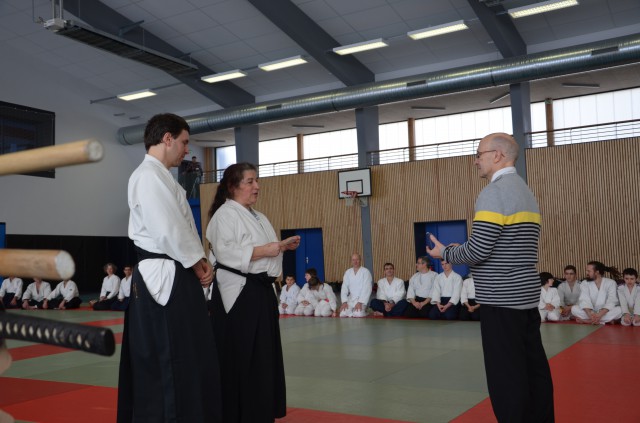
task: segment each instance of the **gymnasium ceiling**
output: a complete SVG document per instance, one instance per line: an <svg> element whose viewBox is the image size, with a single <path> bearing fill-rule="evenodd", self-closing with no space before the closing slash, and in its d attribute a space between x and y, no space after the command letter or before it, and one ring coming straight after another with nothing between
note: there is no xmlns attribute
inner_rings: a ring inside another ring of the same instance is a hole
<svg viewBox="0 0 640 423"><path fill-rule="evenodd" d="M64 19L76 21L142 43L146 46L197 65L199 74L179 77L147 65L117 56L62 36L44 28L42 22L54 17L50 0L1 0L0 5L0 43L16 48L40 60L44 66L64 72L81 81L87 106L96 110L107 120L121 127L144 123L154 113L171 112L186 116L254 102L268 101L486 62L527 53L533 53L627 35L640 33L640 0L581 0L578 6L518 19L509 18L506 9L537 3L532 0L101 0L64 0ZM490 105L489 101L509 90L507 86L396 103L380 106L380 122L384 123L509 105L508 97ZM640 86L640 64L531 82L531 101L563 98L604 91ZM356 127L353 110L259 125L261 140ZM407 32L464 19L469 29L418 41L407 38ZM333 47L377 39L387 39L389 47L340 57L331 51ZM213 147L233 144L233 129L191 136L200 145ZM258 69L257 65L297 55L303 55L309 62L299 66L268 72ZM200 81L201 76L236 69L247 71L247 77L220 84L210 84ZM117 99L116 95L140 90L157 88L157 96L129 102ZM562 82L598 84L599 88L564 88ZM436 106L444 110L415 110L410 106Z"/></svg>

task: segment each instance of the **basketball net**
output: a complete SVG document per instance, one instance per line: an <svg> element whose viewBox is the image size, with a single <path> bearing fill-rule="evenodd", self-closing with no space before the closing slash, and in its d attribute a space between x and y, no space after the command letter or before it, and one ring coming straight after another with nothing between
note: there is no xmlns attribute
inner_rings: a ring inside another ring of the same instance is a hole
<svg viewBox="0 0 640 423"><path fill-rule="evenodd" d="M348 208L356 204L360 207L365 207L369 204L366 197L359 197L357 191L350 191L346 190L348 191L342 191L342 194L347 196L344 199L346 200L345 204Z"/></svg>

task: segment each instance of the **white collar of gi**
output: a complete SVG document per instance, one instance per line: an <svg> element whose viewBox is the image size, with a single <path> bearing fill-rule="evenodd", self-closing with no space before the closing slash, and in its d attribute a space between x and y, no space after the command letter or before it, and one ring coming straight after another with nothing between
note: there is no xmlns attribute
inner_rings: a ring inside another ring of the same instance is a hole
<svg viewBox="0 0 640 423"><path fill-rule="evenodd" d="M506 167L499 170L494 173L492 177L491 182L493 182L499 177L503 175L512 173L516 173L516 168L511 166L510 167Z"/></svg>
<svg viewBox="0 0 640 423"><path fill-rule="evenodd" d="M168 171L169 171L162 162L155 157L147 153L145 156L144 161L150 161L157 165L161 166L164 169Z"/></svg>

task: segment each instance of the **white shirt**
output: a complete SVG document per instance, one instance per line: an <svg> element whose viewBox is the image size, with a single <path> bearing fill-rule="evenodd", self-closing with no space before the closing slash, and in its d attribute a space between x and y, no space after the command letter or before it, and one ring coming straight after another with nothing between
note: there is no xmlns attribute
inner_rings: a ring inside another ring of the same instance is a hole
<svg viewBox="0 0 640 423"><path fill-rule="evenodd" d="M475 287L474 283L473 278L468 278L463 281L462 286L460 297L460 302L463 304L468 303L468 299L475 299Z"/></svg>
<svg viewBox="0 0 640 423"><path fill-rule="evenodd" d="M120 279L117 275L113 274L112 275L104 277L101 289L100 297L107 297L107 299L113 298L118 294L120 283Z"/></svg>
<svg viewBox="0 0 640 423"><path fill-rule="evenodd" d="M461 276L452 270L448 276L443 272L437 275L434 284L432 296L432 303L436 303L440 302L442 297L448 297L450 298L449 302L456 306L460 300L460 295L462 284L462 280Z"/></svg>
<svg viewBox="0 0 640 423"><path fill-rule="evenodd" d="M583 281L581 285L581 293L579 301L579 307L582 309L591 309L596 312L598 312L604 308L611 310L618 305L618 299L616 290L617 286L616 282L608 278L602 278L600 289L597 288L595 281Z"/></svg>
<svg viewBox="0 0 640 423"><path fill-rule="evenodd" d="M394 277L390 284L386 277L381 279L377 282L377 286L376 297L379 300L397 303L404 299L406 293L404 285L404 281L396 277Z"/></svg>
<svg viewBox="0 0 640 423"><path fill-rule="evenodd" d="M224 265L244 273L260 273L265 272L272 277L280 276L282 272L282 252L275 257L266 257L256 260L251 260L254 248L278 241L276 233L266 216L258 211L254 210L255 215L245 207L232 200L227 200L216 212L209 223L206 232L206 236L210 243L213 251L210 258L214 264L217 260ZM231 309L246 282L246 278L224 270L218 269L216 276L224 307L227 312Z"/></svg>
<svg viewBox="0 0 640 423"><path fill-rule="evenodd" d="M22 297L23 300L32 300L40 302L49 296L51 292L51 288L49 282L42 281L39 290L35 281L29 284Z"/></svg>
<svg viewBox="0 0 640 423"><path fill-rule="evenodd" d="M545 309L547 304L551 304L556 309L560 307L560 299L558 294L558 290L556 288L550 287L546 289L542 286L540 300L538 308L541 310Z"/></svg>
<svg viewBox="0 0 640 423"><path fill-rule="evenodd" d="M409 283L407 294L407 299L412 299L416 297L416 296L424 298L431 298L433 286L437 273L430 270L424 273L418 272L411 277Z"/></svg>
<svg viewBox="0 0 640 423"><path fill-rule="evenodd" d="M295 283L290 287L285 284L282 288L280 298L280 304L287 304L288 306L293 304L297 304L297 299L300 292L300 287Z"/></svg>
<svg viewBox="0 0 640 423"><path fill-rule="evenodd" d="M69 301L75 297L79 297L79 292L77 286L75 282L70 279L65 286L63 281L57 284L56 288L51 292L47 298L49 300L54 299L61 295L65 301Z"/></svg>
<svg viewBox="0 0 640 423"><path fill-rule="evenodd" d="M120 283L120 287L118 293L118 298L119 300L123 300L125 298L130 296L131 282L132 276L131 276L121 279Z"/></svg>
<svg viewBox="0 0 640 423"><path fill-rule="evenodd" d="M640 289L636 283L630 292L626 284L621 284L617 289L619 302L622 310L622 314L634 314L634 308L636 311L640 310L637 303L638 295Z"/></svg>
<svg viewBox="0 0 640 423"><path fill-rule="evenodd" d="M341 299L342 303L349 303L349 307L355 307L356 303L360 303L367 307L372 290L372 276L368 269L364 267L360 267L356 273L353 268L349 268L345 273L343 277L343 281L341 289Z"/></svg>
<svg viewBox="0 0 640 423"><path fill-rule="evenodd" d="M22 279L16 277L12 279L8 278L4 280L0 288L0 297L4 297L5 293L14 293L14 297L17 301L21 298L23 290L23 283Z"/></svg>
<svg viewBox="0 0 640 423"><path fill-rule="evenodd" d="M147 154L142 162L130 177L128 188L128 201L130 212L128 233L135 245L147 251L166 255L179 262L186 268L191 268L201 259L205 257L201 241L198 235L191 209L187 201L185 190L179 185L170 172L159 160ZM148 290L156 302L164 306L169 299L175 275L175 264L172 260L158 259L148 259L140 262L138 268L142 275Z"/></svg>
<svg viewBox="0 0 640 423"><path fill-rule="evenodd" d="M580 296L581 288L580 282L578 281L575 282L572 290L568 282L564 281L557 287L560 300L560 305L564 307L565 306L578 304Z"/></svg>

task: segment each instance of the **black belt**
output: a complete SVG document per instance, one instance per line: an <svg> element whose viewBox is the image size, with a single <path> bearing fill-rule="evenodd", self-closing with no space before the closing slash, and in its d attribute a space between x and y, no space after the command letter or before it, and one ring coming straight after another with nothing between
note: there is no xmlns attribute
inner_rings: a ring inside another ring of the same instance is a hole
<svg viewBox="0 0 640 423"><path fill-rule="evenodd" d="M270 287L276 281L276 277L268 276L267 272L262 272L258 274L248 273L244 273L234 268L229 267L219 262L217 262L215 266L215 270L220 269L225 270L240 276L245 277L248 281L252 281Z"/></svg>
<svg viewBox="0 0 640 423"><path fill-rule="evenodd" d="M135 247L137 254L138 258L138 262L147 259L163 259L174 260L174 259L167 255L162 253L156 253L147 251L137 246Z"/></svg>

